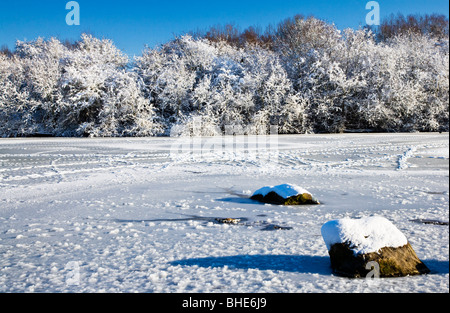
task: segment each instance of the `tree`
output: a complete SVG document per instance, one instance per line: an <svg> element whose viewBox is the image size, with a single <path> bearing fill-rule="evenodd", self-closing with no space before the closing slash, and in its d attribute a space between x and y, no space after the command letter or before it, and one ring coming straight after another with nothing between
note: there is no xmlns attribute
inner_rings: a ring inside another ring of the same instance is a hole
<svg viewBox="0 0 450 313"><path fill-rule="evenodd" d="M141 56L131 61L109 40L83 34L77 42L62 42L54 38L17 43L15 51L3 50L0 57L0 136L27 136L39 134L48 134L56 136L149 136L174 134L195 135L219 135L231 129L246 134L266 134L273 124L284 134L315 132L340 132L348 130L368 129L378 131L445 131L449 129L449 49L448 30L440 28L447 20L435 15L420 17L401 17L385 22L384 39L369 29L339 30L333 25L312 17L294 16L263 32L258 28L250 27L241 32L233 25L211 28L205 35L181 36L157 48L146 48Z"/></svg>
<svg viewBox="0 0 450 313"><path fill-rule="evenodd" d="M412 34L429 36L440 40L448 38L449 34L449 19L444 15L437 14L427 15L429 14L421 15L411 15L405 16L401 14L396 15L392 14L390 16L384 19L378 29L378 36L380 40L385 41L399 35L407 35Z"/></svg>

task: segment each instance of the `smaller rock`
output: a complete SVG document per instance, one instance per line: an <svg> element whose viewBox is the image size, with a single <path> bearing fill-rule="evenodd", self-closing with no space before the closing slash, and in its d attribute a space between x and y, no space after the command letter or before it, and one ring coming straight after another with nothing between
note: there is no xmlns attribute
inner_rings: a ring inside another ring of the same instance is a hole
<svg viewBox="0 0 450 313"><path fill-rule="evenodd" d="M229 218L217 218L216 221L223 224L233 224L235 225L241 222L241 219Z"/></svg>
<svg viewBox="0 0 450 313"><path fill-rule="evenodd" d="M436 220L424 219L416 219L414 220L410 220L413 222L425 224L430 225L436 225L445 226L449 226L449 222Z"/></svg>
<svg viewBox="0 0 450 313"><path fill-rule="evenodd" d="M295 185L283 184L284 185L272 186L267 186L255 191L250 199L265 203L280 205L296 205L317 204L321 203L307 190Z"/></svg>
<svg viewBox="0 0 450 313"><path fill-rule="evenodd" d="M260 230L264 231L268 231L285 230L291 230L294 228L290 227L280 226L278 225L270 224L266 226L262 229Z"/></svg>

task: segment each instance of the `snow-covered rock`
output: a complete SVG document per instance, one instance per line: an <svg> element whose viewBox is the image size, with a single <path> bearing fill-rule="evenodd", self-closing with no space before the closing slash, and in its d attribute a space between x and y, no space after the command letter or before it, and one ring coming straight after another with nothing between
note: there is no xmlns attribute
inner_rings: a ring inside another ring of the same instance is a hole
<svg viewBox="0 0 450 313"><path fill-rule="evenodd" d="M310 192L303 188L295 185L287 184L283 184L276 186L266 186L259 189L253 193L251 199L265 203L285 205L317 204L320 204L318 200L314 198Z"/></svg>
<svg viewBox="0 0 450 313"><path fill-rule="evenodd" d="M380 277L391 277L413 275L428 273L428 269L419 259L404 234L389 221L385 218L376 216L358 219L350 219L348 218L330 221L324 224L321 229L322 235L330 255L331 265L336 274L349 277L363 277L370 273Z"/></svg>
<svg viewBox="0 0 450 313"><path fill-rule="evenodd" d="M356 254L362 254L366 253L377 252L384 247L392 247L394 248L403 246L408 243L407 239L401 231L393 225L390 221L383 217L376 216L358 219L353 219L347 218L330 221L323 225L321 230L323 238L329 251L333 244L340 243L352 243L352 251Z"/></svg>

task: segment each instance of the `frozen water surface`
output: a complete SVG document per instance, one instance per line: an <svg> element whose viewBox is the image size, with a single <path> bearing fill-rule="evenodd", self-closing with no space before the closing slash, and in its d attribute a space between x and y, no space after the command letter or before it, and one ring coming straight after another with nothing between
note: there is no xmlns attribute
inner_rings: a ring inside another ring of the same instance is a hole
<svg viewBox="0 0 450 313"><path fill-rule="evenodd" d="M449 292L449 224L417 223L421 220L449 222L449 135L445 134L360 134L283 136L256 146L246 137L211 138L31 139L0 139L0 292ZM375 280L341 278L332 274L326 245L321 235L321 226L329 220L374 216L386 217L406 236L420 258L432 271L430 275ZM322 205L297 207L266 205L248 199L261 186L274 186L286 183L304 187L317 197ZM217 218L236 218L242 220L237 225L217 223Z"/></svg>

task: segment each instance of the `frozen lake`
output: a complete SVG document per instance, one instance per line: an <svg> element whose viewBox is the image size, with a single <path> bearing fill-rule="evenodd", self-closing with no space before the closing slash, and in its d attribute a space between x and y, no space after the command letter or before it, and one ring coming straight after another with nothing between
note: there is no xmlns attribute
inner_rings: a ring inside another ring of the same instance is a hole
<svg viewBox="0 0 450 313"><path fill-rule="evenodd" d="M449 221L449 134L431 134L364 134L197 138L47 139L0 139L0 292L309 292L449 292L449 226L424 223L420 220ZM329 220L346 217L358 218L373 215L382 216L390 220L404 233L419 257L432 271L430 275L376 280L340 278L331 273L328 253L320 231L322 225ZM263 186L290 183L309 189L322 205L301 207L265 205L247 199L253 192ZM219 224L216 218L238 218L243 221L237 225Z"/></svg>

